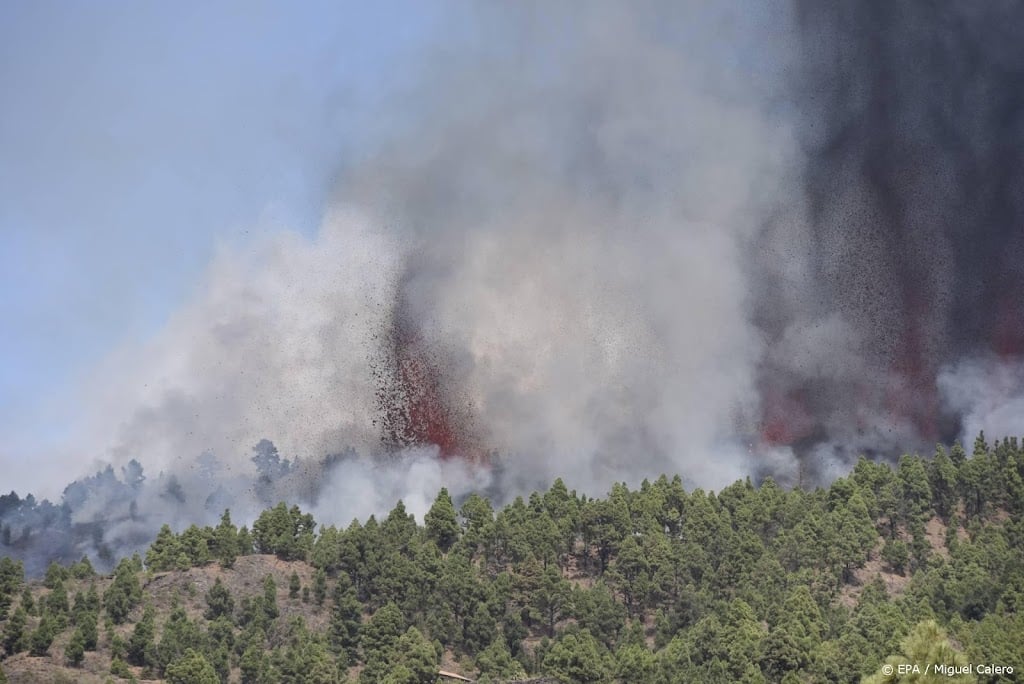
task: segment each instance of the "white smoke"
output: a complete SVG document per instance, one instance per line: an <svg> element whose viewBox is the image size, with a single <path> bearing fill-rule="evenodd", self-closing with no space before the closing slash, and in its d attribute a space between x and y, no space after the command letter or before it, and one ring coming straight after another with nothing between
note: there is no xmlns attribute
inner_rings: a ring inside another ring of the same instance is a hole
<svg viewBox="0 0 1024 684"><path fill-rule="evenodd" d="M962 416L961 442L968 445L983 431L991 437L1018 436L1022 434L1024 411L1024 361L991 357L977 357L962 360L942 370L937 381L942 399L947 408Z"/></svg>
<svg viewBox="0 0 1024 684"><path fill-rule="evenodd" d="M488 39L429 62L419 92L408 94L409 126L342 178L333 207L312 241L285 231L246 249L223 249L193 297L153 340L117 351L97 374L91 392L88 434L75 445L118 464L137 457L150 472L181 470L208 449L235 475L252 473L251 448L261 437L272 439L284 457L313 461L353 445L365 458L337 467L316 505L333 521L388 510L398 496L420 512L442 484L463 492L487 483L482 472L417 453L383 465L373 463L381 449L375 369L399 295L428 347L442 355L447 382L468 410L483 447L501 452L508 482L539 483L559 475L583 490L603 492L612 481L678 471L693 484L717 488L751 471L750 453L737 427L752 424L759 410L754 376L763 341L750 316L747 258L768 217L791 209L796 163L789 116L775 105L784 82L786 17L766 22L766 8L676 3L633 8L601 3L571 14L530 4L480 24Z"/></svg>
<svg viewBox="0 0 1024 684"><path fill-rule="evenodd" d="M285 231L243 252L223 251L211 266L204 286L151 342L114 353L97 376L93 398L92 445L114 444L108 456L119 463L137 457L150 471L172 467L178 460L190 463L206 449L232 465L247 464L253 444L271 435L285 457L322 455L345 444L364 449L378 438L373 428L375 387L371 371L373 354L388 316L402 250L393 237L356 215L331 212L313 242Z"/></svg>

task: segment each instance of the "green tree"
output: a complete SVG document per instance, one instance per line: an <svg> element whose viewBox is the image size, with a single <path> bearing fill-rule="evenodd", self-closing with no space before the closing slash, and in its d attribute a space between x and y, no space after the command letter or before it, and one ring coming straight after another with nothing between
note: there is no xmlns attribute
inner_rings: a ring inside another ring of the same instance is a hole
<svg viewBox="0 0 1024 684"><path fill-rule="evenodd" d="M881 557L890 567L895 572L901 575L904 575L910 559L910 554L906 543L901 540L887 539L881 551Z"/></svg>
<svg viewBox="0 0 1024 684"><path fill-rule="evenodd" d="M954 682L958 684L972 684L977 681L973 675L965 674L949 675L935 671L935 666L940 664L951 667L962 667L968 664L968 659L951 645L944 630L932 619L918 624L910 634L902 643L902 654L886 657L885 664L878 673L863 680L864 684L882 684L886 682L913 682L919 684L938 684L942 682Z"/></svg>
<svg viewBox="0 0 1024 684"><path fill-rule="evenodd" d="M346 575L342 575L335 587L333 595L333 603L328 630L330 648L339 659L343 658L346 663L353 664L357 661L360 637L362 606L358 600L354 589L348 581Z"/></svg>
<svg viewBox="0 0 1024 684"><path fill-rule="evenodd" d="M136 606L141 599L142 591L138 579L136 565L132 559L125 559L120 562L115 570L113 582L104 594L103 601L106 611L115 624L122 624L127 618L132 609Z"/></svg>
<svg viewBox="0 0 1024 684"><path fill-rule="evenodd" d="M360 642L366 661L376 658L386 660L387 655L397 642L398 638L406 631L405 619L395 603L389 603L377 611L367 623L362 627Z"/></svg>
<svg viewBox="0 0 1024 684"><path fill-rule="evenodd" d="M301 588L301 582L299 577L297 571L293 571L289 578L289 598L293 600L298 599Z"/></svg>
<svg viewBox="0 0 1024 684"><path fill-rule="evenodd" d="M277 592L276 583L271 573L264 576L263 585L263 591L262 604L263 610L267 618L272 620L278 617L279 613L277 602Z"/></svg>
<svg viewBox="0 0 1024 684"><path fill-rule="evenodd" d="M205 597L207 608L203 616L208 620L214 620L221 616L232 617L234 610L234 600L230 592L224 585L218 576L213 585L207 592Z"/></svg>
<svg viewBox="0 0 1024 684"><path fill-rule="evenodd" d="M315 523L312 515L302 513L297 505L290 509L283 501L276 506L261 513L253 527L253 539L258 553L272 553L284 560L305 560L313 546Z"/></svg>
<svg viewBox="0 0 1024 684"><path fill-rule="evenodd" d="M147 604L144 609L142 617L135 625L126 649L126 660L133 665L148 667L156 666L156 638L155 611L152 606Z"/></svg>
<svg viewBox="0 0 1024 684"><path fill-rule="evenodd" d="M657 660L654 654L642 645L636 644L625 644L615 653L615 668L614 673L619 681L642 681L647 682L654 681L657 668Z"/></svg>
<svg viewBox="0 0 1024 684"><path fill-rule="evenodd" d="M635 615L642 612L644 600L651 587L649 563L635 537L631 535L625 538L619 545L619 551L609 570L608 581L617 588L624 597L628 612Z"/></svg>
<svg viewBox="0 0 1024 684"><path fill-rule="evenodd" d="M934 456L927 466L930 487L933 498L933 504L936 511L941 517L948 519L957 504L957 469L953 462L942 446L938 445Z"/></svg>
<svg viewBox="0 0 1024 684"><path fill-rule="evenodd" d="M568 608L571 595L570 585L562 576L556 565L550 565L542 574L539 585L533 593L532 605L543 617L548 629L548 635L553 637L556 623L561 619Z"/></svg>
<svg viewBox="0 0 1024 684"><path fill-rule="evenodd" d="M433 684L437 679L439 656L432 645L417 628L411 627L398 639L391 663L392 671L382 680L387 684Z"/></svg>
<svg viewBox="0 0 1024 684"><path fill-rule="evenodd" d="M187 658L189 649L199 652L207 645L204 636L196 623L189 619L183 607L175 602L170 614L164 623L160 640L156 647L157 669L163 669L166 675L166 668L171 664Z"/></svg>
<svg viewBox="0 0 1024 684"><path fill-rule="evenodd" d="M465 651L469 653L479 653L496 639L496 624L486 604L481 602L471 611L463 626L463 631L461 643Z"/></svg>
<svg viewBox="0 0 1024 684"><path fill-rule="evenodd" d="M211 559L209 547L212 540L212 533L209 528L202 529L193 524L188 527L179 537L180 549L188 558L191 567L199 567L208 563Z"/></svg>
<svg viewBox="0 0 1024 684"><path fill-rule="evenodd" d="M80 628L75 630L64 651L65 661L73 667L79 667L83 661L85 652L85 638Z"/></svg>
<svg viewBox="0 0 1024 684"><path fill-rule="evenodd" d="M11 604L16 593L24 581L24 571L22 563L9 557L5 556L0 558L0 619L6 614L8 609Z"/></svg>
<svg viewBox="0 0 1024 684"><path fill-rule="evenodd" d="M184 654L166 667L165 678L168 684L220 684L220 680L214 668L202 653L190 648L186 650Z"/></svg>
<svg viewBox="0 0 1024 684"><path fill-rule="evenodd" d="M810 664L810 652L804 649L796 636L792 634L789 628L784 626L770 632L764 641L759 662L760 668L770 681L782 681L786 675L801 671Z"/></svg>
<svg viewBox="0 0 1024 684"><path fill-rule="evenodd" d="M95 651L98 643L98 616L94 613L85 613L77 622L77 629L82 632L83 640L83 646L86 651Z"/></svg>
<svg viewBox="0 0 1024 684"><path fill-rule="evenodd" d="M336 684L338 671L331 659L321 639L310 632L300 616L296 616L289 622L287 640L285 647L276 651L273 658L276 675L276 681L282 684Z"/></svg>
<svg viewBox="0 0 1024 684"><path fill-rule="evenodd" d="M424 519L427 538L434 542L442 552L447 552L458 538L459 530L455 507L447 489L442 487L433 504Z"/></svg>
<svg viewBox="0 0 1024 684"><path fill-rule="evenodd" d="M69 614L69 605L67 593L63 580L57 578L49 594L45 597L44 606L46 614L54 618L59 632L67 626Z"/></svg>
<svg viewBox="0 0 1024 684"><path fill-rule="evenodd" d="M4 627L2 639L2 645L7 656L15 654L24 650L28 647L26 633L27 615L23 607L19 606L7 621Z"/></svg>
<svg viewBox="0 0 1024 684"><path fill-rule="evenodd" d="M49 589L53 589L58 583L62 583L70 578L70 571L59 563L55 561L50 563L45 574L43 582L43 586Z"/></svg>
<svg viewBox="0 0 1024 684"><path fill-rule="evenodd" d="M553 644L543 659L543 671L561 681L580 684L605 681L609 674L608 664L597 641L586 630L576 634L567 634Z"/></svg>
<svg viewBox="0 0 1024 684"><path fill-rule="evenodd" d="M174 569L177 558L182 552L181 544L169 525L163 524L160 529L156 538L147 551L145 557L145 563L148 568L154 571L168 571Z"/></svg>
<svg viewBox="0 0 1024 684"><path fill-rule="evenodd" d="M1015 673L1024 672L1024 651L1020 648L1024 640L1024 611L1004 612L997 610L997 613L986 615L982 620L965 625L963 637L967 640L966 649L971 663L993 663L1013 668ZM1013 675L1002 677L992 677L990 681L1002 683L1013 681Z"/></svg>
<svg viewBox="0 0 1024 684"><path fill-rule="evenodd" d="M27 615L34 616L36 613L36 605L31 591L28 587L24 587L21 596L21 606Z"/></svg>
<svg viewBox="0 0 1024 684"><path fill-rule="evenodd" d="M460 510L460 516L463 520L463 529L464 541L469 548L471 552L475 552L480 545L484 544L493 529L494 523L494 511L489 500L473 492L467 497Z"/></svg>
<svg viewBox="0 0 1024 684"><path fill-rule="evenodd" d="M313 592L315 602L317 606L322 606L325 602L327 590L326 583L326 574L323 569L319 569L315 570Z"/></svg>
<svg viewBox="0 0 1024 684"><path fill-rule="evenodd" d="M243 684L276 684L271 671L270 658L261 645L253 643L247 647L240 658L239 665Z"/></svg>
<svg viewBox="0 0 1024 684"><path fill-rule="evenodd" d="M321 526L310 555L310 563L318 570L334 574L338 571L340 563L339 550L342 534L334 525Z"/></svg>
<svg viewBox="0 0 1024 684"><path fill-rule="evenodd" d="M52 617L48 615L44 615L36 629L31 634L28 641L31 655L36 657L48 655L48 651L58 631L56 623Z"/></svg>
<svg viewBox="0 0 1024 684"><path fill-rule="evenodd" d="M71 566L69 570L72 577L75 579L81 580L90 579L96 576L96 573L88 557L87 556L83 556L78 563Z"/></svg>
<svg viewBox="0 0 1024 684"><path fill-rule="evenodd" d="M599 581L590 589L575 589L571 598L574 614L581 627L586 629L607 647L611 648L616 642L627 619L626 610L615 598L614 594L604 582Z"/></svg>
<svg viewBox="0 0 1024 684"><path fill-rule="evenodd" d="M110 674L115 676L121 679L134 680L134 675L126 662L118 656L114 656L111 661Z"/></svg>
<svg viewBox="0 0 1024 684"><path fill-rule="evenodd" d="M244 524L238 531L238 543L239 555L248 555L253 553L255 545L251 532Z"/></svg>
<svg viewBox="0 0 1024 684"><path fill-rule="evenodd" d="M521 663L514 659L503 638L495 638L489 646L478 653L475 659L476 666L480 673L482 682L484 677L495 680L502 679L518 679L525 678L526 673Z"/></svg>
<svg viewBox="0 0 1024 684"><path fill-rule="evenodd" d="M921 458L916 456L901 456L896 476L901 486L901 497L908 522L911 518L926 519L930 516L933 497L927 471Z"/></svg>
<svg viewBox="0 0 1024 684"><path fill-rule="evenodd" d="M229 509L225 509L218 525L213 534L213 554L223 568L232 568L240 551L239 546L238 530L232 522Z"/></svg>

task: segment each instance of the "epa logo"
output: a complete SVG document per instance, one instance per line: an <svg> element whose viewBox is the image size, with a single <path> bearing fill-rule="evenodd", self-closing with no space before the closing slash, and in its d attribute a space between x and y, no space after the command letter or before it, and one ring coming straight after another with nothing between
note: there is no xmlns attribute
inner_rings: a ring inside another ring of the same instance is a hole
<svg viewBox="0 0 1024 684"><path fill-rule="evenodd" d="M917 674L921 674L922 671L919 665L910 663L903 663L896 665L886 664L881 667L883 675L889 676L895 673L900 675Z"/></svg>

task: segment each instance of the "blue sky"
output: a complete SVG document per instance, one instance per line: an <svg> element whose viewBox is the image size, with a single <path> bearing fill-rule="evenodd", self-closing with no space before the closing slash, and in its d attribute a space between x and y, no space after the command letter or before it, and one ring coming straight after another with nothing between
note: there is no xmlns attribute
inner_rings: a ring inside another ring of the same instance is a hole
<svg viewBox="0 0 1024 684"><path fill-rule="evenodd" d="M245 245L262 231L282 226L313 234L338 173L388 126L381 105L413 77L421 52L431 45L444 20L421 3L267 2L47 2L17 0L0 4L0 238L0 460L9 476L0 475L0 489L7 490L21 479L10 468L27 467L25 455L63 437L76 409L61 399L114 347L151 337L190 292L219 244Z"/></svg>

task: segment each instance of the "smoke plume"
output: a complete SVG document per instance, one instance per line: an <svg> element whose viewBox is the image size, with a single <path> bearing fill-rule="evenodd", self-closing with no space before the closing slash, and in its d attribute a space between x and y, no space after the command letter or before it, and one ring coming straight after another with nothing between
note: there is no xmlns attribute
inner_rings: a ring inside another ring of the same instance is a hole
<svg viewBox="0 0 1024 684"><path fill-rule="evenodd" d="M383 512L399 497L420 516L441 484L458 494L481 489L502 500L560 475L577 488L600 493L612 482L677 471L691 484L716 487L751 473L792 481L832 477L861 453L888 458L981 428L1013 431L1020 420L998 402L1021 406L1019 358L1024 349L1024 87L1024 52L1012 29L1024 23L1024 10L1010 3L822 3L797 0L790 7L771 3L589 3L585 9L522 3L474 18L474 36L427 58L418 90L402 94L404 116L364 160L346 165L330 208L314 240L283 231L246 250L223 250L192 299L148 346L120 350L97 374L88 403L95 413L76 449L121 466L136 458L154 476L144 481L109 470L80 485L71 518L82 526L123 508L122 524L66 553L132 545L157 521L210 522L228 505L241 519L280 497L307 503L325 523Z"/></svg>
<svg viewBox="0 0 1024 684"><path fill-rule="evenodd" d="M1024 73L1024 50L1010 28L1024 19L1024 8L1014 3L820 3L797 1L796 21L801 38L800 83L793 95L801 107L800 144L806 156L802 173L808 264L797 301L785 301L790 282L777 278L758 303L769 349L760 377L771 439L843 458L862 451L883 456L957 438L965 428L976 430L986 426L964 418L975 414L964 398L973 392L958 381L973 375L962 366L978 367L1012 366L1024 350L1024 103L1020 87Z"/></svg>

